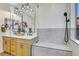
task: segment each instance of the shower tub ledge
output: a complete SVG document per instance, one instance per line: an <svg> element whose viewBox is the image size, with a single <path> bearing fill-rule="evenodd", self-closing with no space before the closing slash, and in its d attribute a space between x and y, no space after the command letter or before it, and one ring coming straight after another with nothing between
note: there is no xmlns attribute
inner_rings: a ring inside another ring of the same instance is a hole
<svg viewBox="0 0 79 59"><path fill-rule="evenodd" d="M39 42L32 45L32 55L35 56L71 56L72 55L72 51L67 45L61 44L52 43L44 42Z"/></svg>

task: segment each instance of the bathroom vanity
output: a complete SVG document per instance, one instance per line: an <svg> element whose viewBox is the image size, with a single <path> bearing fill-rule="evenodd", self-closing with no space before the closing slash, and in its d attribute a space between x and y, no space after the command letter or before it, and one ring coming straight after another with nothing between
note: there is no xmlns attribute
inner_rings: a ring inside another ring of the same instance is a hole
<svg viewBox="0 0 79 59"><path fill-rule="evenodd" d="M3 36L3 48L4 52L5 52L11 55L18 56L30 56L31 54L32 47L31 49L32 44L37 40L35 38L37 37L36 34L34 34L31 36L28 35L18 36L14 34L10 35L12 34L8 34L6 32Z"/></svg>
<svg viewBox="0 0 79 59"><path fill-rule="evenodd" d="M4 8L3 7L0 11L0 14L2 14L4 15L0 17L0 18L2 21L0 25L0 35L1 33L0 37L1 39L0 44L0 48L1 52L0 50L1 55L5 52L9 54L9 55L18 56L30 56L31 55L32 45L34 43L37 41L37 37L36 30L37 30L35 26L36 26L36 7L32 7L31 9L34 11L31 11L29 7L28 11L27 8L26 8L22 6L26 6L28 5L21 3L23 4L8 4L7 3L8 7L6 7L7 8L10 10L5 9L7 10L2 10L5 8L5 6L6 6L6 4L2 4L0 5L4 7ZM28 12L25 11L27 10ZM25 9L22 9L23 8Z"/></svg>

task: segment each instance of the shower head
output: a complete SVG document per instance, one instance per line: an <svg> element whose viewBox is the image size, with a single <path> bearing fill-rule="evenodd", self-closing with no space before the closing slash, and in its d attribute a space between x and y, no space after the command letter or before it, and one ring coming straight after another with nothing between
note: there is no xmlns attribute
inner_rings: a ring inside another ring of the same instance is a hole
<svg viewBox="0 0 79 59"><path fill-rule="evenodd" d="M67 12L64 12L64 16L67 16Z"/></svg>

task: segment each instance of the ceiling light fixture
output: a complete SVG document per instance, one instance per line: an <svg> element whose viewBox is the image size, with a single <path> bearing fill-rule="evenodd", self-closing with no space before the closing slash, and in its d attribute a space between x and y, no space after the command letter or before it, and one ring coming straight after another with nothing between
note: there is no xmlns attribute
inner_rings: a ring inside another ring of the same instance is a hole
<svg viewBox="0 0 79 59"><path fill-rule="evenodd" d="M24 5L23 6L22 4L21 9L24 9Z"/></svg>
<svg viewBox="0 0 79 59"><path fill-rule="evenodd" d="M35 5L37 6L32 6L32 4L26 3L25 4L21 4L18 6L14 8L16 14L20 15L24 13L25 12L30 13L31 11L31 13L35 11L34 7L35 9L35 7L39 8L39 4Z"/></svg>
<svg viewBox="0 0 79 59"><path fill-rule="evenodd" d="M18 8L15 8L15 11L18 11Z"/></svg>
<svg viewBox="0 0 79 59"><path fill-rule="evenodd" d="M26 7L29 8L30 8L29 3L27 3Z"/></svg>
<svg viewBox="0 0 79 59"><path fill-rule="evenodd" d="M29 9L32 11L33 11L33 9Z"/></svg>

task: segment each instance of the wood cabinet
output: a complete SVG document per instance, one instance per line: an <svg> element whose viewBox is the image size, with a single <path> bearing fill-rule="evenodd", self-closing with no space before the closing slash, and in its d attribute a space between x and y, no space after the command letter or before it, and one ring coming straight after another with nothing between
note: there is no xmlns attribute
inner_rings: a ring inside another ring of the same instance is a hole
<svg viewBox="0 0 79 59"><path fill-rule="evenodd" d="M22 43L17 43L17 56L20 56L18 55L23 56L27 56L25 55L30 56L30 47L32 47L28 44Z"/></svg>
<svg viewBox="0 0 79 59"><path fill-rule="evenodd" d="M13 55L17 55L16 53L17 51L16 52L17 46L16 45L17 41L16 43L12 38L11 40L11 54Z"/></svg>
<svg viewBox="0 0 79 59"><path fill-rule="evenodd" d="M22 53L23 51L22 55L25 56L27 55L28 57L30 54L30 48L31 48L29 44L22 44ZM26 54L26 52L27 52L27 53Z"/></svg>
<svg viewBox="0 0 79 59"><path fill-rule="evenodd" d="M5 52L10 53L10 38L8 37L3 37L4 41L3 39L3 48Z"/></svg>
<svg viewBox="0 0 79 59"><path fill-rule="evenodd" d="M20 39L20 41L17 37L17 56L20 56L18 55L23 56L27 56L25 55L30 56L30 51L31 45L29 41L27 39L27 41L23 39Z"/></svg>
<svg viewBox="0 0 79 59"><path fill-rule="evenodd" d="M30 53L31 45L29 41L24 39L17 38L7 37L3 37L4 45L4 51L8 52L12 55L19 56L30 56ZM7 43L6 44L6 42L7 42Z"/></svg>

